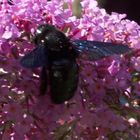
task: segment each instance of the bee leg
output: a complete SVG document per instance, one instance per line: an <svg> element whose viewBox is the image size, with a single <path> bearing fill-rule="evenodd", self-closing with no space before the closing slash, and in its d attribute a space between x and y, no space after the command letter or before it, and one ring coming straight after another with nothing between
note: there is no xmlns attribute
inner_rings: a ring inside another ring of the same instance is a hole
<svg viewBox="0 0 140 140"><path fill-rule="evenodd" d="M48 83L47 78L47 74L46 67L42 67L41 73L40 76L40 85L39 89L40 95L45 95L46 91L47 91L47 85Z"/></svg>

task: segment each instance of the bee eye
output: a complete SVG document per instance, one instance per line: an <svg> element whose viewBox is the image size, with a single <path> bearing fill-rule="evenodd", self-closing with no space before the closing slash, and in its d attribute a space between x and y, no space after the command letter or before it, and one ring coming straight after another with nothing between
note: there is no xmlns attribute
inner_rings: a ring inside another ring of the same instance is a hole
<svg viewBox="0 0 140 140"><path fill-rule="evenodd" d="M37 29L36 32L36 34L41 34L41 30Z"/></svg>

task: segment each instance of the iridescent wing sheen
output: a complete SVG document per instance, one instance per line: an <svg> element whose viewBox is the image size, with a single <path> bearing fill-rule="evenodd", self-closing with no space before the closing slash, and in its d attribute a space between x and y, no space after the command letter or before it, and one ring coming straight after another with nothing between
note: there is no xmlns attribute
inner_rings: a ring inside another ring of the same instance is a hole
<svg viewBox="0 0 140 140"><path fill-rule="evenodd" d="M35 68L45 66L47 66L48 62L47 54L47 50L46 48L42 46L39 46L37 47L31 51L21 58L20 63L23 67L28 68Z"/></svg>
<svg viewBox="0 0 140 140"><path fill-rule="evenodd" d="M116 44L104 42L93 41L81 40L76 40L72 41L72 42L74 46L74 47L79 54L84 56L84 58L88 58L87 59L92 61L94 60L98 60L102 58L116 54L122 54L130 52L131 50L128 46L120 44Z"/></svg>

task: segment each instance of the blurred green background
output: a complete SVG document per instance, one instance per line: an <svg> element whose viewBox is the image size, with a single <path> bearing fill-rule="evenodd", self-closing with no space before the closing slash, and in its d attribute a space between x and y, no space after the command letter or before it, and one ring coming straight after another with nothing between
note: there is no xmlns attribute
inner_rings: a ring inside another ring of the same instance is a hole
<svg viewBox="0 0 140 140"><path fill-rule="evenodd" d="M99 7L104 8L105 8L108 13L114 12L121 13L126 13L127 15L127 17L125 18L136 21L139 25L140 23L140 0L97 0L99 5ZM73 3L73 9L74 15L80 16L81 11L79 3L80 3L80 0L75 0Z"/></svg>

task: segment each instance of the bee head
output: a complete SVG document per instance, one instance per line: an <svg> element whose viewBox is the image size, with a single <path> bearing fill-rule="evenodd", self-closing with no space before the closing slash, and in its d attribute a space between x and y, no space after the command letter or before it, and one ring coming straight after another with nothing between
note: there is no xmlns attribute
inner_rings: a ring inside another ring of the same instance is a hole
<svg viewBox="0 0 140 140"><path fill-rule="evenodd" d="M35 34L35 38L34 41L37 46L40 45L41 45L48 48L51 51L55 51L57 52L68 49L68 48L70 45L69 39L66 37L64 33L54 27L54 26L46 24L42 24L44 25L40 25L37 29Z"/></svg>

